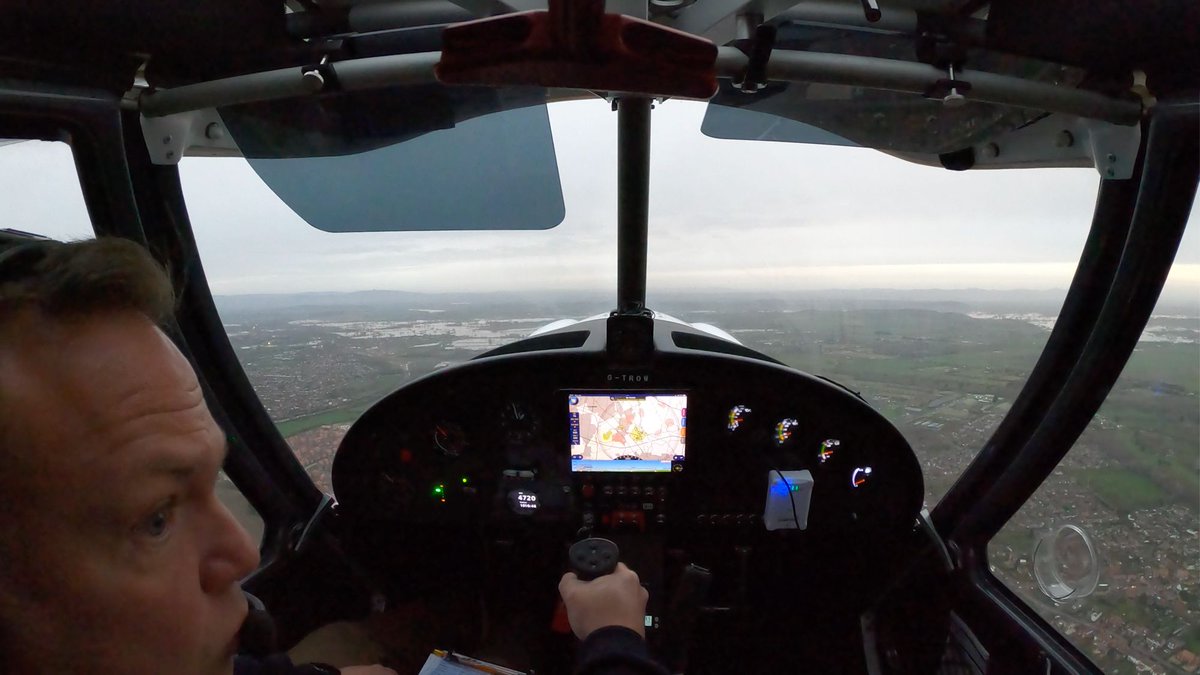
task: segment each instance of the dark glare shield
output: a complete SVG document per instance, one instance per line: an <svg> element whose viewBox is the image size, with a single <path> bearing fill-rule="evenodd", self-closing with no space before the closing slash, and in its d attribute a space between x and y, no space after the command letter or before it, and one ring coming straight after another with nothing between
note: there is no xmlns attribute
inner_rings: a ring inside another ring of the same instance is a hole
<svg viewBox="0 0 1200 675"><path fill-rule="evenodd" d="M555 227L565 218L565 208L547 109L544 104L516 108L436 125L444 128L403 134L409 139L380 145L381 132L332 144L344 148L360 143L353 154L331 154L327 138L300 153L293 147L272 157L242 148L253 171L298 215L316 229L332 232L479 230L542 230ZM234 139L244 144L234 129Z"/></svg>

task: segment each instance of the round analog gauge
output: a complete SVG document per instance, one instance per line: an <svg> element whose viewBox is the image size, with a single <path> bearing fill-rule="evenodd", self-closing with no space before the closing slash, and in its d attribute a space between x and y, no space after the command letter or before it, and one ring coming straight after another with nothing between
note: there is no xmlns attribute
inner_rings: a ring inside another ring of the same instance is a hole
<svg viewBox="0 0 1200 675"><path fill-rule="evenodd" d="M840 440L836 439L827 439L822 442L819 450L817 456L820 463L823 464L832 458L841 444Z"/></svg>
<svg viewBox="0 0 1200 675"><path fill-rule="evenodd" d="M467 445L466 436L461 427L454 423L440 422L434 425L433 438L436 447L444 454L451 457L459 457Z"/></svg>
<svg viewBox="0 0 1200 675"><path fill-rule="evenodd" d="M541 425L537 417L529 411L527 407L517 402L509 402L503 409L501 423L508 440L514 442L527 442L537 436Z"/></svg>
<svg viewBox="0 0 1200 675"><path fill-rule="evenodd" d="M790 439L798 425L797 419L793 418L785 418L778 422L775 428L775 439L778 445L782 445Z"/></svg>
<svg viewBox="0 0 1200 675"><path fill-rule="evenodd" d="M732 432L736 431L745 424L749 413L753 411L749 406L739 404L731 408L728 414L727 423L727 427L728 431Z"/></svg>

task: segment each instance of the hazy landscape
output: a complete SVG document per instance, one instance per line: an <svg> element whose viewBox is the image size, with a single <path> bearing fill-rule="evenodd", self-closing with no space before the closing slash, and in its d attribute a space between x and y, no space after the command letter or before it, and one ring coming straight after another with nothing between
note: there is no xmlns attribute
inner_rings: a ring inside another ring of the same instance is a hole
<svg viewBox="0 0 1200 675"><path fill-rule="evenodd" d="M1193 302L1161 302L1117 386L1067 459L990 545L990 560L995 573L1109 672L1197 673L1200 650L1200 534L1200 309ZM1061 302L1061 292L909 291L806 292L783 298L739 294L667 295L650 298L651 306L685 321L712 323L747 344L804 371L825 376L858 391L904 433L916 451L925 472L927 506L934 506L994 430L1021 389L1048 336ZM378 398L413 379L523 337L555 319L584 317L608 311L612 299L574 295L420 294L378 291L359 293L217 297L218 305L233 345L266 407L316 483L328 492L331 457L349 424ZM1077 525L1091 537L1099 554L1100 584L1089 598L1057 605L1039 591L1030 564L1037 539L1063 524Z"/></svg>

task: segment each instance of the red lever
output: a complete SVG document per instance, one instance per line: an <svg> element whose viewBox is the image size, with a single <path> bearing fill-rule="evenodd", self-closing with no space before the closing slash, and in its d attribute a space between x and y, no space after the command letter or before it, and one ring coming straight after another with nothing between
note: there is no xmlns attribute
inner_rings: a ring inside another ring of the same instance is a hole
<svg viewBox="0 0 1200 675"><path fill-rule="evenodd" d="M550 0L548 10L503 15L450 26L444 30L442 58L435 71L439 80L448 84L470 84L557 87L654 96L708 99L717 92L715 64L718 49L711 41L651 22L617 14L604 13L604 0Z"/></svg>
<svg viewBox="0 0 1200 675"><path fill-rule="evenodd" d="M564 634L568 634L572 632L572 628L569 622L568 616L563 599L557 598L556 605L551 624L551 631L557 633Z"/></svg>

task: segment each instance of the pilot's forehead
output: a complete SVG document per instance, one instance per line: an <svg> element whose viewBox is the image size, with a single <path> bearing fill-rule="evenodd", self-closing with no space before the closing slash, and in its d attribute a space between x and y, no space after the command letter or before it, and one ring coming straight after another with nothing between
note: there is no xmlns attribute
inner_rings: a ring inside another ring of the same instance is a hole
<svg viewBox="0 0 1200 675"><path fill-rule="evenodd" d="M115 451L155 454L155 447L169 452L174 440L209 441L215 430L197 380L188 363L160 330L140 316L98 317L58 328L50 341L42 347L31 349L17 369L23 372L12 387L23 404L18 407L32 444L54 449L60 459L85 463L99 461Z"/></svg>

